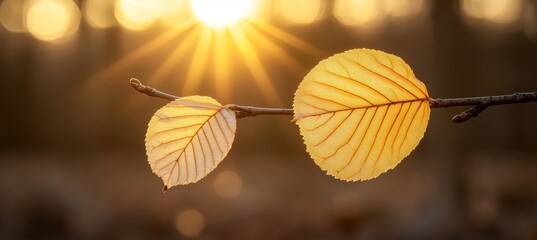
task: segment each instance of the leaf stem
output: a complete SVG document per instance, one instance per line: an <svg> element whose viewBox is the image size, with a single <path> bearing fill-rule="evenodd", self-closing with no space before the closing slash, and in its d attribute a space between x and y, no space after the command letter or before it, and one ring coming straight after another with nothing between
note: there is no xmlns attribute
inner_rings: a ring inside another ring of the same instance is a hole
<svg viewBox="0 0 537 240"><path fill-rule="evenodd" d="M452 118L452 122L457 123L461 123L477 116L488 107L498 105L523 103L528 102L537 102L537 92L526 92L522 93L516 93L508 95L503 95L479 97L457 98L439 98L437 99L429 98L430 108L444 108L462 106L474 106L468 110L456 115ZM226 106L235 112L238 118L251 117L261 115L293 115L293 109L279 108L263 108L251 106L243 106L234 104L230 104ZM131 86L136 90L149 96L160 98L172 101L180 97L166 93L142 84L138 79L132 78L130 81Z"/></svg>

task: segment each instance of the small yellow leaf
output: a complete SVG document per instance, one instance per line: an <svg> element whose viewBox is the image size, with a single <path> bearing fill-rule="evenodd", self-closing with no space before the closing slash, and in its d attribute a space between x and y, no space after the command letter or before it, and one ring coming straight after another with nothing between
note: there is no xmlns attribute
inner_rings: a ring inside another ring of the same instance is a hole
<svg viewBox="0 0 537 240"><path fill-rule="evenodd" d="M408 65L399 57L376 50L364 49L354 49L333 56L322 61L307 74L295 94L294 103L294 118L299 127L308 151L317 164L329 174L339 179L350 181L364 180L374 178L399 164L417 145L423 136L428 123L430 111L429 98L425 85L417 79Z"/></svg>
<svg viewBox="0 0 537 240"><path fill-rule="evenodd" d="M236 131L236 117L233 111L223 106L215 100L209 97L199 96L182 97L171 102L157 111L149 122L145 140L147 154L149 163L154 173L162 179L166 189L178 185L183 185L198 181L209 173L220 163L230 150Z"/></svg>

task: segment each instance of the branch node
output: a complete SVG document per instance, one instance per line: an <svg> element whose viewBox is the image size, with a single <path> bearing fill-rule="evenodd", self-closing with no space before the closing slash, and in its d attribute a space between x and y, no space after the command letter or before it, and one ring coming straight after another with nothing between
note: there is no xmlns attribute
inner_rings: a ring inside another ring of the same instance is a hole
<svg viewBox="0 0 537 240"><path fill-rule="evenodd" d="M244 109L244 108L235 104L229 104L225 106L225 107L235 112L237 119L247 118L246 117L252 116L252 114L248 109Z"/></svg>
<svg viewBox="0 0 537 240"><path fill-rule="evenodd" d="M477 117L481 112L487 108L487 105L481 103L476 105L470 109L466 111L456 115L452 118L452 122L455 123L461 123L466 121L474 117Z"/></svg>

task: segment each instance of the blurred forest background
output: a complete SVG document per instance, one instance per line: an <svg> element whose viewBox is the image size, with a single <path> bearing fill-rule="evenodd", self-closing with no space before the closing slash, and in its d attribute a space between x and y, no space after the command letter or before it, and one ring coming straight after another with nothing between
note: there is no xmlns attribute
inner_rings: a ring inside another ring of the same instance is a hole
<svg viewBox="0 0 537 240"><path fill-rule="evenodd" d="M0 2L0 179L0 239L446 239L537 239L537 105L533 103L493 107L465 124L451 124L450 118L465 108L433 109L426 136L415 151L396 168L370 181L349 183L336 180L317 167L306 152L297 128L288 116L262 116L239 121L237 135L231 152L216 170L198 183L174 188L163 194L161 180L151 172L145 156L144 136L149 119L166 101L145 96L131 89L127 81L133 77L161 90L177 95L209 95L224 103L273 107L291 107L294 92L302 78L319 61L336 53L353 48L374 48L398 55L412 67L417 77L426 84L432 98L494 95L537 90L537 2L533 0L310 0L253 1L258 7L238 23L224 28L207 19L200 19L200 11L214 15L234 11L221 5L193 11L191 1L171 0L5 0Z"/></svg>

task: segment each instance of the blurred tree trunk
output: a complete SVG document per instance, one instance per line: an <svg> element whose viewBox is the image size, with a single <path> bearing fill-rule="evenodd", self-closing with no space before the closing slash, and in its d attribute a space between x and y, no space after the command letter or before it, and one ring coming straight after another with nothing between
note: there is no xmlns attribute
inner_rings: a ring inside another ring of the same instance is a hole
<svg viewBox="0 0 537 240"><path fill-rule="evenodd" d="M0 141L2 150L11 150L31 147L35 147L37 136L41 134L37 121L37 117L35 109L36 98L33 93L36 91L34 84L30 81L33 74L29 69L33 69L35 66L36 47L33 38L19 35L15 36L11 33L6 32L0 35L0 89L4 90L0 96L0 104L2 115L0 119Z"/></svg>
<svg viewBox="0 0 537 240"><path fill-rule="evenodd" d="M460 227L465 224L459 220L463 219L461 205L462 201L460 185L461 167L461 162L464 158L464 140L461 140L464 127L460 125L448 122L454 111L433 111L433 120L430 127L429 152L432 166L438 175L433 177L433 189L432 204L429 210L429 215L424 221L425 233L429 236L435 236L444 235L437 232L440 228L444 232L446 237L457 237L447 235L460 232ZM471 96L475 86L472 68L475 54L472 53L475 48L469 32L461 18L459 1L451 1L437 0L431 2L431 12L434 59L433 65L434 73L433 84L430 84L430 91L436 98L447 97Z"/></svg>

